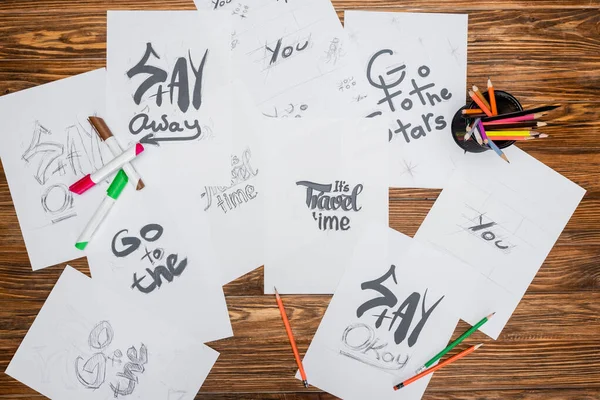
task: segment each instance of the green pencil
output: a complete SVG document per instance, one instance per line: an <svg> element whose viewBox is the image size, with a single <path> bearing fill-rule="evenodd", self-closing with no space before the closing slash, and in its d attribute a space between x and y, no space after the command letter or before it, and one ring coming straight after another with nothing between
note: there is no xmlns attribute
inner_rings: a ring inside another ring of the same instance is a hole
<svg viewBox="0 0 600 400"><path fill-rule="evenodd" d="M485 317L454 341L436 355L417 370L416 375L427 369L447 353L450 351L482 326L484 324L495 314L495 312Z"/></svg>

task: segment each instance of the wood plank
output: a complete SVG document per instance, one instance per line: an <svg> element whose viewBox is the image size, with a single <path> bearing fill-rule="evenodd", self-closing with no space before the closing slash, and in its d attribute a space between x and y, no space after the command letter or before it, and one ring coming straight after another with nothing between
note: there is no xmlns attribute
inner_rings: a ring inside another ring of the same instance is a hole
<svg viewBox="0 0 600 400"><path fill-rule="evenodd" d="M600 330L600 292L596 292L532 293L526 294L500 337L500 342L538 342L543 343L549 340L569 341L597 341ZM213 342L210 345L219 351L228 352L238 351L238 346L244 346L261 338L266 339L265 348L280 342L287 343L286 332L281 323L278 309L272 295L259 296L228 296L227 301L235 337ZM286 309L298 341L308 345L328 305L331 295L282 295ZM10 349L15 350L43 304L44 300L13 299L1 301L0 337ZM454 338L469 328L468 324L460 322L455 332ZM470 337L474 341L489 341L483 333L478 332ZM7 361L8 357L5 353L0 359L0 366L3 361Z"/></svg>
<svg viewBox="0 0 600 400"><path fill-rule="evenodd" d="M516 60L523 60L542 68L565 68L574 63L600 63L600 41L595 33L600 17L597 8L592 9L560 10L531 10L475 11L469 14L469 60L483 60L490 64L512 63ZM4 22L0 28L0 57L6 59L44 59L105 58L106 38L106 14L103 10L85 13L70 12L18 13L0 13L0 19Z"/></svg>
<svg viewBox="0 0 600 400"><path fill-rule="evenodd" d="M537 105L541 103L564 104L563 108L558 110L553 114L552 119L561 123L561 128L569 128L569 132L564 134L564 138L569 138L571 144L579 144L583 139L585 146L595 146L597 141L589 140L589 130L598 127L600 114L595 104L599 101L597 91L600 84L600 76L594 63L581 62L577 69L552 66L548 67L532 65L528 62L518 60L511 63L511 74L506 74L506 64L485 62L478 64L470 61L467 73L469 83L476 83L484 86L488 76L492 76L498 89L504 89L512 93L527 107ZM46 59L25 63L19 60L0 60L0 94L7 94L78 74L94 69L105 67L105 58L83 60L77 59L58 60ZM563 133L563 129L549 132L556 140L556 133ZM575 104L565 104L567 102L578 102Z"/></svg>
<svg viewBox="0 0 600 400"><path fill-rule="evenodd" d="M588 386L600 388L600 376L594 368L600 368L600 343L596 335L600 328L600 293L571 293L567 294L534 294L526 296L499 340L495 342L478 333L468 339L470 344L484 341L484 348L460 363L438 372L430 390L476 390L490 387L505 389L524 387L541 389L554 387L571 388ZM278 311L271 296L230 297L228 301L235 337L210 343L221 355L203 387L203 391L216 392L297 391L299 383L293 377L295 365ZM16 300L2 302L0 334L0 368L4 369L42 304L40 301ZM294 329L300 352L305 353L328 302L329 296L284 296L287 311ZM0 387L6 388L4 394L19 393L20 385L3 374L0 378ZM460 323L454 334L455 338L468 327L465 323Z"/></svg>
<svg viewBox="0 0 600 400"><path fill-rule="evenodd" d="M571 246L555 246L540 269L529 288L528 293L545 293L579 291L598 291L600 287L600 245L575 245ZM0 301L19 299L33 300L46 298L64 268L65 263L38 271L32 272L28 259L23 250L12 252L0 253L1 257L12 261L0 263ZM250 296L263 294L263 279L264 269L260 267L223 287L227 296ZM89 271L86 259L82 258L68 263L89 276Z"/></svg>
<svg viewBox="0 0 600 400"><path fill-rule="evenodd" d="M542 390L501 390L452 392L448 391L436 391L429 389L422 398L424 400L470 400L474 399L501 400L511 399L516 400L597 400L598 396L594 389L564 389ZM245 400L334 400L338 398L327 393L301 392L267 393L230 393L208 392L202 391L194 398L197 400L239 400L241 397ZM27 395L10 395L8 396L0 395L0 399L18 399L22 400L35 399L45 399L44 396L33 394Z"/></svg>
<svg viewBox="0 0 600 400"><path fill-rule="evenodd" d="M463 12L473 10L541 9L583 9L600 7L600 0L583 1L538 0L534 2L526 0L507 0L474 2L465 0L454 1L450 0L418 0L405 3L392 0L371 0L367 1L347 0L333 0L332 2L337 10L357 9L382 11L386 10L438 12ZM109 9L195 9L193 0L106 0L102 2L84 2L76 0L45 0L43 9L35 3L27 0L3 0L0 4L0 12L32 12L37 13L41 10L47 12L58 12L66 10L73 11L88 12Z"/></svg>
<svg viewBox="0 0 600 400"><path fill-rule="evenodd" d="M471 400L475 399L498 400L504 400L508 399L519 400L597 400L598 397L594 390L578 389L528 390L500 390L453 392L439 388L437 392L431 386L426 392L422 399L425 400ZM252 393L243 393L241 396L246 400L332 400L337 399L337 397L324 393L301 393L289 392L291 393L270 394L270 393L257 395ZM234 400L240 399L240 394L225 394L201 391L196 398L196 400Z"/></svg>

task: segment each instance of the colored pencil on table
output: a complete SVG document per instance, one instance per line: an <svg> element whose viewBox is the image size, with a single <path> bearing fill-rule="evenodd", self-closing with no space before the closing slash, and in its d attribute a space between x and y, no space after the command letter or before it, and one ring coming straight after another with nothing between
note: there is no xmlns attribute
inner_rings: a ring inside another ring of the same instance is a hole
<svg viewBox="0 0 600 400"><path fill-rule="evenodd" d="M524 121L512 123L490 122L489 123L483 122L484 126L487 130L507 130L526 129L530 129L538 127L542 127L547 126L546 122L537 121L531 120L533 121Z"/></svg>
<svg viewBox="0 0 600 400"><path fill-rule="evenodd" d="M480 108L486 115L488 117L493 117L491 112L476 94L471 90L468 91L469 95L473 100Z"/></svg>
<svg viewBox="0 0 600 400"><path fill-rule="evenodd" d="M498 115L497 111L497 107L494 89L493 85L490 79L491 78L488 78L487 85L489 98L490 98L491 109L493 116Z"/></svg>
<svg viewBox="0 0 600 400"><path fill-rule="evenodd" d="M300 357L296 344L286 312L279 294L276 288L274 288L276 299L281 316L292 348L296 362L297 363L304 386L308 388L309 385L307 379Z"/></svg>
<svg viewBox="0 0 600 400"><path fill-rule="evenodd" d="M544 106L531 109L502 114L495 116L488 116L484 122L487 122L503 120L504 121L509 120L512 122L519 121L536 119L543 115L542 113L546 113L561 106L559 105L555 105L553 106ZM528 118L521 119L521 117L526 117Z"/></svg>
<svg viewBox="0 0 600 400"><path fill-rule="evenodd" d="M428 361L416 371L416 374L419 374L425 370L430 367L437 361L446 354L468 337L476 331L483 325L492 317L494 316L495 312L480 320L477 324L473 325L470 329L465 332L458 338L451 343L432 358Z"/></svg>
<svg viewBox="0 0 600 400"><path fill-rule="evenodd" d="M486 105L487 109L491 111L493 114L490 104L486 98L483 95L476 85L473 85L472 88L473 91L478 98Z"/></svg>
<svg viewBox="0 0 600 400"><path fill-rule="evenodd" d="M460 359L480 348L484 344L479 344L473 346L450 358L442 362L437 365L426 370L417 375L394 386L394 390L400 389L418 380L423 377L428 375Z"/></svg>
<svg viewBox="0 0 600 400"><path fill-rule="evenodd" d="M468 109L464 109L460 112L464 115L485 114L484 113L481 109L475 108L471 109L467 108Z"/></svg>
<svg viewBox="0 0 600 400"><path fill-rule="evenodd" d="M509 163L511 163L510 162L505 154L497 146L493 141L488 138L488 142L486 144L499 156L504 160ZM484 128L481 120L479 120L478 123L479 130L482 132L482 135L485 135L485 130Z"/></svg>

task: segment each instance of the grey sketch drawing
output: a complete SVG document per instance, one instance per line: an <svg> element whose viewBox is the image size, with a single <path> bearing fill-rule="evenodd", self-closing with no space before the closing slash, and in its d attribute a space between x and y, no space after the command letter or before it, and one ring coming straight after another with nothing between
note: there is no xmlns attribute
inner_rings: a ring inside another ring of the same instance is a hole
<svg viewBox="0 0 600 400"><path fill-rule="evenodd" d="M88 127L79 122L68 126L62 132L54 132L39 121L35 121L30 143L20 157L27 166L32 166L34 170L33 176L39 185L44 188L40 196L41 207L52 225L77 216L72 194L64 182L57 182L59 179L63 181L71 175L75 178L91 173L103 166L105 162L98 136Z"/></svg>
<svg viewBox="0 0 600 400"><path fill-rule="evenodd" d="M95 352L86 360L80 355L75 360L75 371L77 379L85 388L95 390L103 386L106 380L107 370L107 360L111 361L111 370L117 367L114 380L109 381L109 386L115 398L132 394L139 381L137 377L145 371L145 365L148 361L148 352L146 347L142 342L139 352L133 345L126 350L127 361L122 361L123 355L121 349L115 349L111 354L108 349L114 338L115 333L110 322L104 320L96 324L89 333L87 342L90 349ZM119 368L123 362L123 367Z"/></svg>
<svg viewBox="0 0 600 400"><path fill-rule="evenodd" d="M387 342L379 343L379 338L375 337L374 329L368 325L363 323L355 323L348 326L344 331L342 335L341 342L349 350L339 350L340 354L379 369L398 371L404 368L410 359L409 355L393 354ZM356 338L349 338L353 333L360 338L355 342ZM361 330L362 334L355 331ZM366 337L363 336L366 330ZM364 337L364 340L360 340Z"/></svg>

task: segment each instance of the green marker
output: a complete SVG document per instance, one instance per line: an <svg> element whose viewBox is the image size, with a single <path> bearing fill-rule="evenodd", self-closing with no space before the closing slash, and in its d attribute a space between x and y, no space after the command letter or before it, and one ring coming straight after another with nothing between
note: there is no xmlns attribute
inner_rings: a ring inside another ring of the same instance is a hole
<svg viewBox="0 0 600 400"><path fill-rule="evenodd" d="M495 313L495 312L485 317L454 341L436 355L417 370L416 373L417 375L430 367L437 361L446 354L477 330L491 318Z"/></svg>
<svg viewBox="0 0 600 400"><path fill-rule="evenodd" d="M107 195L100 205L100 206L94 214L84 230L79 237L75 247L81 250L85 249L92 237L94 233L110 211L115 202L125 187L128 181L128 178L124 171L121 169L116 175L107 190Z"/></svg>

